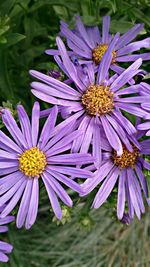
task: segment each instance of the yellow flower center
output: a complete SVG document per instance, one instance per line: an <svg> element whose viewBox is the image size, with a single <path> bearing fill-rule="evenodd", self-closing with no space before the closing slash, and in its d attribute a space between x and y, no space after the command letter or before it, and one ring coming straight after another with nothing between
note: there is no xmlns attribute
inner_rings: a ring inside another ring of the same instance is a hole
<svg viewBox="0 0 150 267"><path fill-rule="evenodd" d="M95 63L95 64L99 65L99 64L101 61L106 50L107 50L108 46L107 44L101 44L99 45L95 48L92 50L92 58ZM112 63L115 63L116 52L114 49L112 52L113 59L112 57Z"/></svg>
<svg viewBox="0 0 150 267"><path fill-rule="evenodd" d="M84 107L89 115L94 115L98 114L100 117L100 115L108 113L112 111L114 105L113 100L113 93L111 92L110 91L108 86L98 85L90 85L90 86L82 96L81 100Z"/></svg>
<svg viewBox="0 0 150 267"><path fill-rule="evenodd" d="M118 158L115 150L114 153L112 157L113 161L116 165L122 169L129 167L133 168L133 169L135 168L135 164L137 160L137 158L139 154L138 148L134 146L133 147L133 152L129 152L125 146L123 146L123 154L120 156Z"/></svg>
<svg viewBox="0 0 150 267"><path fill-rule="evenodd" d="M43 172L44 171L47 164L46 157L46 155L36 147L32 147L24 152L23 154L19 155L19 159L18 157L19 163L19 167L20 171L24 173L26 176L34 178L35 177L40 177L40 176Z"/></svg>

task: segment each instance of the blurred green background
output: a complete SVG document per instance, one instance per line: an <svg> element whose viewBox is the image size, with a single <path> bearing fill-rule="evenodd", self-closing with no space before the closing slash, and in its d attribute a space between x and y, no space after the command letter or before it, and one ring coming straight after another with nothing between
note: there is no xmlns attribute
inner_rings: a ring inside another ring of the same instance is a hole
<svg viewBox="0 0 150 267"><path fill-rule="evenodd" d="M74 26L74 14L80 14L84 22L88 25L98 25L101 29L102 15L111 15L111 33L118 31L124 33L136 23L144 23L145 27L138 39L149 37L150 27L150 0L94 0L4 0L0 0L0 106L9 106L15 113L16 103L22 103L30 115L34 98L30 92L30 77L28 73L29 69L37 69L46 73L50 69L56 69L57 67L52 58L44 54L45 49L50 47L55 48L55 38L59 31L59 21L62 19ZM150 221L150 215L147 211L141 222L134 221L131 227L124 226L117 222L114 216L115 212L112 208L117 200L112 200L112 206L110 205L95 211L90 211L89 204L84 208L84 200L80 204L77 200L74 207L71 211L64 208L64 216L63 223L59 224L53 217L47 197L43 188L41 190L39 214L37 222L30 231L20 230L16 230L15 225L11 226L8 235L3 235L5 239L10 241L14 245L14 250L10 257L9 263L5 264L0 264L0 266L19 267L125 267L150 267L150 229L149 225ZM146 61L142 66L149 72L150 67ZM48 107L46 103L41 103L42 108ZM1 120L0 121L0 127L3 127Z"/></svg>

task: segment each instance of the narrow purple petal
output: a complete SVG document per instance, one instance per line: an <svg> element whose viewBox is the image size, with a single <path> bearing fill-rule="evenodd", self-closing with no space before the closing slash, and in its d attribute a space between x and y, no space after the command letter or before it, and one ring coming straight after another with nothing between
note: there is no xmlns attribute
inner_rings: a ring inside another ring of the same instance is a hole
<svg viewBox="0 0 150 267"><path fill-rule="evenodd" d="M28 212L31 199L31 195L33 182L33 179L28 179L27 182L23 195L19 208L17 215L16 223L17 227L17 228L21 228L22 227L24 223Z"/></svg>
<svg viewBox="0 0 150 267"><path fill-rule="evenodd" d="M72 154L67 154L61 155L50 157L50 160L48 160L49 165L50 164L57 164L72 165L72 164L76 165L81 164L79 165L93 163L94 159L93 158L90 154L84 154L74 153Z"/></svg>
<svg viewBox="0 0 150 267"><path fill-rule="evenodd" d="M83 192L82 191L82 196L89 194L98 184L100 184L101 181L106 177L107 177L107 176L112 169L114 170L114 165L111 160L110 162L109 160L101 166L99 170L95 172L93 177L91 178L93 179L88 179L82 184L82 188Z"/></svg>
<svg viewBox="0 0 150 267"><path fill-rule="evenodd" d="M86 29L79 16L76 16L76 25L77 29L82 37L82 38L91 49L95 48L94 47L89 35L88 34L87 30Z"/></svg>
<svg viewBox="0 0 150 267"><path fill-rule="evenodd" d="M81 146L80 153L87 153L89 149L92 139L93 132L94 128L94 118L90 118L92 119L89 121L89 124L85 133L84 136Z"/></svg>
<svg viewBox="0 0 150 267"><path fill-rule="evenodd" d="M5 109L5 111L3 115L2 116L3 121L6 127L18 145L24 148L27 148L28 146L23 134L22 133L17 124L11 113L8 109Z"/></svg>
<svg viewBox="0 0 150 267"><path fill-rule="evenodd" d="M51 205L56 217L60 220L62 219L62 213L61 208L56 195L54 191L48 182L46 176L44 175L42 175L42 178L46 188L49 198Z"/></svg>
<svg viewBox="0 0 150 267"><path fill-rule="evenodd" d="M55 166L49 165L46 169L49 173L49 170L58 172L64 174L73 176L79 178L88 178L89 176L89 172L90 174L89 170L84 169L86 168L82 169L74 167L59 166ZM91 175L92 177L92 172Z"/></svg>
<svg viewBox="0 0 150 267"><path fill-rule="evenodd" d="M63 138L52 147L46 152L46 156L49 157L53 155L59 154L60 152L61 150L61 152L66 151L66 147L68 147L68 145L72 143L75 138L77 138L83 134L81 131L77 130L78 131L74 131Z"/></svg>
<svg viewBox="0 0 150 267"><path fill-rule="evenodd" d="M71 199L67 193L62 186L58 183L56 179L52 177L49 173L45 172L47 173L44 174L46 179L47 179L47 181L50 185L53 190L54 190L57 195L61 200L64 204L70 207L72 207L73 203Z"/></svg>
<svg viewBox="0 0 150 267"><path fill-rule="evenodd" d="M62 174L62 170L59 170L61 169L57 167L59 166L52 166L47 168L47 172L49 173L56 179L60 182L64 184L68 187L75 191L80 193L81 192L81 188L79 184L78 184L73 180ZM71 172L70 174L72 175Z"/></svg>
<svg viewBox="0 0 150 267"><path fill-rule="evenodd" d="M133 52L142 48L150 48L150 38L146 38L146 39L139 41L138 41L131 43L117 51L117 56L119 56L131 53L132 52Z"/></svg>
<svg viewBox="0 0 150 267"><path fill-rule="evenodd" d="M117 151L117 155L119 156L123 153L122 146L121 142L118 136L113 128L106 117L104 115L100 117L105 133L110 145Z"/></svg>
<svg viewBox="0 0 150 267"><path fill-rule="evenodd" d="M105 16L103 17L102 30L102 43L104 44L108 44L109 39L109 35L110 23L110 16Z"/></svg>
<svg viewBox="0 0 150 267"><path fill-rule="evenodd" d="M58 92L68 95L76 97L79 97L80 95L80 93L75 90L71 87L65 84L65 83L51 77L40 72L32 70L30 70L30 74L34 77L38 79L51 86L50 88L49 86L50 93L51 91L51 89L55 89L59 91Z"/></svg>
<svg viewBox="0 0 150 267"><path fill-rule="evenodd" d="M2 143L3 144L7 147L6 148L8 147L8 149L6 149L8 152L10 147L16 154L16 152L20 154L22 153L22 149L16 144L0 130L0 139Z"/></svg>
<svg viewBox="0 0 150 267"><path fill-rule="evenodd" d="M38 211L39 195L39 183L38 178L34 178L33 181L32 186L32 190L31 195L30 202L27 215L26 222L25 227L26 225L26 229L30 229L31 227L34 223L36 219Z"/></svg>
<svg viewBox="0 0 150 267"><path fill-rule="evenodd" d="M113 189L115 185L118 178L118 176L120 172L119 168L117 167L113 170L113 174L112 171L105 180L102 185L98 191L98 193L96 195L93 203L93 207L97 209L98 208L105 202Z"/></svg>
<svg viewBox="0 0 150 267"><path fill-rule="evenodd" d="M122 115L122 113L118 110L114 110L113 113L116 118L117 118L123 128L124 126L126 130L129 135L132 135L136 133L137 131L136 129L128 119Z"/></svg>
<svg viewBox="0 0 150 267"><path fill-rule="evenodd" d="M143 28L145 26L142 24L138 24L133 27L127 32L120 37L116 46L116 48L117 50L123 47L133 40Z"/></svg>
<svg viewBox="0 0 150 267"><path fill-rule="evenodd" d="M73 141L72 148L72 152L75 153L79 151L84 138L84 136L86 133L86 131L90 121L90 116L85 116L87 115L83 116L78 128L78 130L79 130L83 131L83 135L80 136Z"/></svg>
<svg viewBox="0 0 150 267"><path fill-rule="evenodd" d="M100 128L96 121L96 119L94 124L93 131L93 155L96 160L95 161L95 165L97 169L99 169L101 165L102 156L101 153L101 144L102 142L101 137Z"/></svg>
<svg viewBox="0 0 150 267"><path fill-rule="evenodd" d="M19 119L21 126L22 132L25 138L28 145L28 147L32 147L32 143L31 130L31 126L29 118L23 106L22 105L18 105L17 108Z"/></svg>
<svg viewBox="0 0 150 267"><path fill-rule="evenodd" d="M105 53L100 63L98 71L97 80L97 84L99 84L103 83L106 78L108 74L108 72L112 59L112 52L114 49L114 48L119 36L119 33L117 33L114 37L111 43Z"/></svg>
<svg viewBox="0 0 150 267"><path fill-rule="evenodd" d="M136 214L139 220L141 218L141 214L139 206L137 197L136 192L134 185L134 180L131 169L129 167L127 170L127 176L129 188L129 191L131 199L132 204L134 208Z"/></svg>
<svg viewBox="0 0 150 267"><path fill-rule="evenodd" d="M143 172L140 167L136 164L135 170L138 177L144 193L146 198L148 198L148 187L146 179L143 173Z"/></svg>
<svg viewBox="0 0 150 267"><path fill-rule="evenodd" d="M47 143L50 137L56 123L58 113L58 109L56 105L55 107L52 108L50 114L47 119L45 123L39 139L38 145L41 150L42 150Z"/></svg>
<svg viewBox="0 0 150 267"><path fill-rule="evenodd" d="M9 202L1 214L1 217L4 217L8 215L16 206L21 197L26 185L27 181L28 180L24 180L24 181L20 186Z"/></svg>
<svg viewBox="0 0 150 267"><path fill-rule="evenodd" d="M118 90L125 84L135 75L137 70L138 70L142 63L142 59L140 58L137 60L129 67L112 83L111 88L110 86L111 91L116 92Z"/></svg>
<svg viewBox="0 0 150 267"><path fill-rule="evenodd" d="M39 131L39 125L40 111L40 107L38 102L35 102L32 110L32 119L31 128L32 140L33 146L34 148L37 144L38 137Z"/></svg>

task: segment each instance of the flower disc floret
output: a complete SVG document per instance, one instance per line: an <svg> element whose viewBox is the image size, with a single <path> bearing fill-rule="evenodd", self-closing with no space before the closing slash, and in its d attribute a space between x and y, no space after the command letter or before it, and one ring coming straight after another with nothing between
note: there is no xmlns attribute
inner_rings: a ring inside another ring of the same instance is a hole
<svg viewBox="0 0 150 267"><path fill-rule="evenodd" d="M46 157L46 155L36 147L32 147L24 152L23 154L19 155L19 159L18 157L19 163L19 167L20 171L24 173L26 176L34 178L35 177L39 177L43 172L44 171L47 164Z"/></svg>
<svg viewBox="0 0 150 267"><path fill-rule="evenodd" d="M114 164L118 166L121 170L122 169L130 167L133 169L135 168L135 164L137 160L137 158L139 154L138 148L134 146L133 147L133 152L128 151L125 147L124 145L123 147L123 153L122 155L118 157L116 153L116 151L114 151L114 153L112 157L113 159Z"/></svg>
<svg viewBox="0 0 150 267"><path fill-rule="evenodd" d="M99 65L104 55L104 54L108 48L108 44L101 44L97 46L97 47L92 50L92 58L96 65ZM112 64L115 63L116 52L114 49L112 52Z"/></svg>
<svg viewBox="0 0 150 267"><path fill-rule="evenodd" d="M90 85L90 86L82 96L82 103L84 107L89 115L94 115L98 114L100 117L100 115L108 113L112 111L114 106L113 99L113 94L109 89L109 87L101 85Z"/></svg>

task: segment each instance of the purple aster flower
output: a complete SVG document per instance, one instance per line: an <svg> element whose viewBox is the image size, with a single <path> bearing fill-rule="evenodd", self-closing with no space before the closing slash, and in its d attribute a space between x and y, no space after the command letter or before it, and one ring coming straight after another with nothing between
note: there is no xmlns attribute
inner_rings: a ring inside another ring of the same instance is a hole
<svg viewBox="0 0 150 267"><path fill-rule="evenodd" d="M0 262L8 262L8 260L9 260L7 255L5 255L11 253L12 249L13 249L12 245L9 244L5 242L1 241L0 242ZM0 218L0 233L3 233L8 231L8 227L6 225L14 220L14 216L7 216L4 218ZM1 207L0 210L1 213L4 207Z"/></svg>
<svg viewBox="0 0 150 267"><path fill-rule="evenodd" d="M109 33L110 27L110 17L108 16L103 17L102 30L102 35L97 27L85 26L82 22L79 16L76 16L76 26L74 30L70 30L68 26L65 22L61 22L61 35L66 38L68 47L73 51L69 51L69 54L74 56L78 60L80 64L84 64L93 63L99 65L102 59L104 54L112 40L113 39L113 35ZM116 73L121 74L123 70L123 68L119 66L115 63L126 62L131 62L136 60L141 57L144 60L150 60L150 53L134 54L131 53L137 51L143 48L150 48L150 37L140 41L132 42L138 34L143 28L143 24L137 24L118 39L112 51L111 69L115 71ZM58 55L60 51L54 50L46 50L46 53L52 55Z"/></svg>
<svg viewBox="0 0 150 267"><path fill-rule="evenodd" d="M138 131L137 138L135 136L132 144L133 152L131 152L124 147L123 148L123 153L121 156L117 156L116 151L112 150L109 144L105 145L105 152L102 153L102 157L103 159L101 167L95 172L94 178L86 180L84 184L82 184L83 191L81 195L84 196L92 192L99 184L100 186L97 192L93 202L92 207L96 209L100 207L107 199L115 187L118 187L117 216L119 220L124 220L124 213L126 209L126 205L127 203L129 216L132 220L135 212L139 220L141 217L141 213L145 213L145 209L143 199L143 193L149 205L150 201L148 193L148 187L146 179L143 170L150 170L150 163L144 159L145 156L150 154L150 140L139 141L139 139L142 135L142 133ZM135 146L135 142L138 142L140 146L139 147Z"/></svg>
<svg viewBox="0 0 150 267"><path fill-rule="evenodd" d="M132 152L132 147L127 137L126 132L132 135L137 131L131 123L123 114L122 110L139 117L150 117L148 113L141 108L140 104L150 99L144 96L138 96L141 87L139 84L125 87L125 84L140 71L139 68L142 62L141 58L136 61L119 76L115 75L110 78L108 72L111 62L113 49L118 36L116 35L106 52L100 64L98 73L95 75L93 65L89 64L81 72L81 69L74 66L69 57L62 41L58 36L57 42L61 58L58 57L58 62L68 76L68 77L72 79L76 87L75 89L72 87L37 71L31 70L30 74L43 82L32 82L32 93L40 99L52 104L61 106L61 112L63 117L68 117L62 126L56 126L58 131L61 127L74 121L77 128L81 129L84 134L73 142L72 151L86 153L91 145L93 146L92 152L97 160L97 167L99 167L101 162L101 158L98 147L101 147L102 139L102 133L101 129L104 130L106 136L113 149L116 150L118 155L122 155L122 142Z"/></svg>
<svg viewBox="0 0 150 267"><path fill-rule="evenodd" d="M85 169L77 168L76 165L87 164L93 162L93 157L88 154L80 154L76 153L72 154L68 153L73 140L81 135L81 131L74 131L74 124L72 123L66 127L62 127L60 131L52 135L57 117L58 110L56 106L52 109L39 136L39 124L40 110L39 103L35 102L32 112L32 118L31 123L22 105L18 105L17 110L20 124L20 128L7 108L3 115L3 121L13 140L10 139L7 135L0 131L0 196L0 206L7 204L1 214L1 218L6 217L14 208L20 200L20 203L16 221L18 228L21 228L25 222L26 229L29 229L34 223L37 217L39 197L39 178L41 177L47 191L52 208L58 220L62 218L62 213L60 205L58 201L58 196L62 201L63 203L70 207L72 206L72 201L68 194L65 190L62 185L63 184L77 192L81 191L80 185L70 178L69 176L84 178L90 177L92 176L91 172Z"/></svg>

